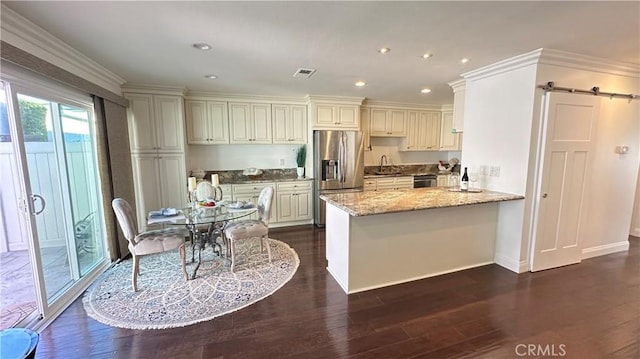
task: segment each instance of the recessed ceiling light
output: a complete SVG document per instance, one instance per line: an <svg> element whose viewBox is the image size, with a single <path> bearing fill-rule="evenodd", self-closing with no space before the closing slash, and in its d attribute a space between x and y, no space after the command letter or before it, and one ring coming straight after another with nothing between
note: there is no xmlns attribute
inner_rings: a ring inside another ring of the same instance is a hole
<svg viewBox="0 0 640 359"><path fill-rule="evenodd" d="M421 91L421 93L426 93L424 94L429 93L431 92L431 89L427 88L423 88Z"/></svg>
<svg viewBox="0 0 640 359"><path fill-rule="evenodd" d="M465 63L466 63L471 59L467 58L463 58L459 61L464 64Z"/></svg>
<svg viewBox="0 0 640 359"><path fill-rule="evenodd" d="M362 81L359 81L355 83L355 86L360 87L362 87L366 85L366 82Z"/></svg>
<svg viewBox="0 0 640 359"><path fill-rule="evenodd" d="M387 47L383 48L382 48L378 50L378 52L383 54L387 53L391 51L390 48L385 48Z"/></svg>
<svg viewBox="0 0 640 359"><path fill-rule="evenodd" d="M433 56L434 55L430 53L426 53L422 55L422 58L427 59Z"/></svg>
<svg viewBox="0 0 640 359"><path fill-rule="evenodd" d="M204 77L208 79L217 79L217 76L215 75L211 74L209 75L205 75Z"/></svg>
<svg viewBox="0 0 640 359"><path fill-rule="evenodd" d="M212 46L206 43L194 43L192 46L197 49L204 51L212 49Z"/></svg>

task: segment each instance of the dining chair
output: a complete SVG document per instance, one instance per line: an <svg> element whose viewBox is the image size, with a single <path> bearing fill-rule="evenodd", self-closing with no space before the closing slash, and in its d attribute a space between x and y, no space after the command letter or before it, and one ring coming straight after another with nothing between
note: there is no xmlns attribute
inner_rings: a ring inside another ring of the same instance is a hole
<svg viewBox="0 0 640 359"><path fill-rule="evenodd" d="M132 284L133 291L137 293L137 277L139 273L139 258L143 256L172 250L179 249L181 259L182 269L186 281L188 279L186 268L184 234L182 230L171 229L159 230L155 230L138 233L137 228L135 224L133 211L129 203L125 200L121 198L115 198L112 202L112 206L120 226L128 242L128 248L133 257Z"/></svg>
<svg viewBox="0 0 640 359"><path fill-rule="evenodd" d="M234 273L236 241L254 238L260 238L261 250L262 254L265 244L267 248L269 263L272 259L268 235L268 227L273 196L274 188L269 186L262 189L259 196L257 205L258 219L252 220L242 220L231 223L225 227L224 232L226 238L229 244L231 251L231 263L230 270Z"/></svg>

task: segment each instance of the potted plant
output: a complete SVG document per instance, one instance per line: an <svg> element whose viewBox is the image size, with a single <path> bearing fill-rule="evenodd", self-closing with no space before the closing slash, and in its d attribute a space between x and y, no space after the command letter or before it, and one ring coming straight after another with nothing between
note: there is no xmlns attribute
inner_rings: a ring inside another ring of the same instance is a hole
<svg viewBox="0 0 640 359"><path fill-rule="evenodd" d="M306 157L306 145L301 145L297 150L296 154L297 170L297 174L299 178L300 178L304 177Z"/></svg>

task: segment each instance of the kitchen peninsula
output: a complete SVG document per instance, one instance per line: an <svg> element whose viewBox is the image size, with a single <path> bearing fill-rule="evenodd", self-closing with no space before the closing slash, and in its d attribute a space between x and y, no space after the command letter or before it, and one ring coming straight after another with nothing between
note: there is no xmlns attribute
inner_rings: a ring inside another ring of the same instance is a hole
<svg viewBox="0 0 640 359"><path fill-rule="evenodd" d="M493 263L499 206L501 201L522 200L524 196L488 191L478 193L462 192L451 192L445 187L333 194L320 196L326 203L326 256L328 263L327 269L346 293L353 293L424 278Z"/></svg>

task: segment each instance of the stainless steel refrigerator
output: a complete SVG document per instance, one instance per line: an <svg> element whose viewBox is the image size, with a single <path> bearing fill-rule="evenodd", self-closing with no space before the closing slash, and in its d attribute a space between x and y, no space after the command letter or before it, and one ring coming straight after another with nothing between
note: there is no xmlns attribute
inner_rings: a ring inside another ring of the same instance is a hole
<svg viewBox="0 0 640 359"><path fill-rule="evenodd" d="M314 184L315 188L314 221L317 226L322 227L325 223L325 202L317 197L324 193L355 192L363 191L364 159L364 150L362 133L357 131L314 131Z"/></svg>

